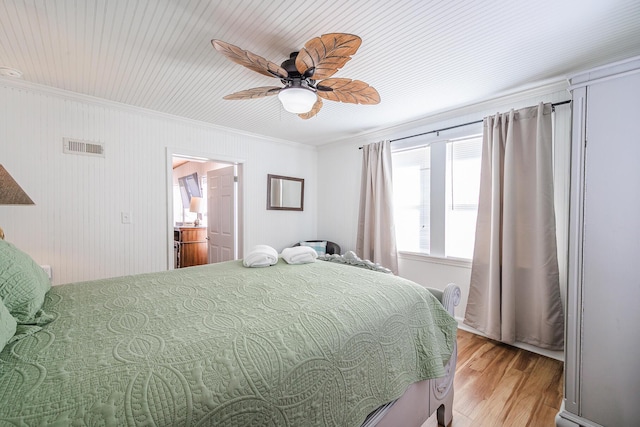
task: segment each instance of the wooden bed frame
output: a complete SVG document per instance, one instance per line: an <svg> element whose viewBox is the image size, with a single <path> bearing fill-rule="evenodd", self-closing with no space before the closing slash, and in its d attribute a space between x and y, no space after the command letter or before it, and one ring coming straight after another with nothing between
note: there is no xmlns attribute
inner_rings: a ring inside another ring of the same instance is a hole
<svg viewBox="0 0 640 427"><path fill-rule="evenodd" d="M457 342L452 354L445 367L446 375L440 378L421 381L410 385L402 396L393 403L375 412L368 418L363 427L378 427L413 426L420 427L433 413L437 412L438 425L447 427L451 424L454 393L453 385L457 359ZM459 304L461 296L460 288L451 282L445 287L444 291L428 288L440 301L449 313L453 316L455 307Z"/></svg>

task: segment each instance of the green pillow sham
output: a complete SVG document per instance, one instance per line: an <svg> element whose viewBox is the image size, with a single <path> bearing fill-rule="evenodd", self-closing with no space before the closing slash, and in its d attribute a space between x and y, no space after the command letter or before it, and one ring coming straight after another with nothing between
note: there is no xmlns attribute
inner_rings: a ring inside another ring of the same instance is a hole
<svg viewBox="0 0 640 427"><path fill-rule="evenodd" d="M52 285L43 269L27 254L23 252L10 243L0 239L0 297L3 301L4 305L19 324L31 324L37 320L36 315L41 308L44 301L45 295Z"/></svg>
<svg viewBox="0 0 640 427"><path fill-rule="evenodd" d="M0 352L15 334L17 325L16 321L5 306L2 301L0 298Z"/></svg>

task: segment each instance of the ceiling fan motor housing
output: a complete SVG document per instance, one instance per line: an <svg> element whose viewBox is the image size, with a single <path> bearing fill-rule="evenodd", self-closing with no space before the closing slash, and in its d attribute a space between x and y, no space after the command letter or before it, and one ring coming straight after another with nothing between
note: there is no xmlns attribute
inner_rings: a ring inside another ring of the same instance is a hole
<svg viewBox="0 0 640 427"><path fill-rule="evenodd" d="M281 63L281 67L285 69L289 75L290 78L300 78L309 79L314 73L315 67L310 68L306 71L304 75L300 74L295 64L295 62L299 52L297 51L291 53L289 58Z"/></svg>
<svg viewBox="0 0 640 427"><path fill-rule="evenodd" d="M289 76L301 76L301 75L298 71L295 65L295 61L297 57L299 52L296 51L291 53L289 59L287 59L281 63L281 67L285 69L288 72Z"/></svg>

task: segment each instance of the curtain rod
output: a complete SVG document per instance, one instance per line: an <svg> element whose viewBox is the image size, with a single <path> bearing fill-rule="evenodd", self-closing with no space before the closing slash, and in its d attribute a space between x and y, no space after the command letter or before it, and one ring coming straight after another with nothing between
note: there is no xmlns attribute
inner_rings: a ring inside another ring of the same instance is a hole
<svg viewBox="0 0 640 427"><path fill-rule="evenodd" d="M478 121L469 122L444 128L439 129L417 134L390 140L390 142L393 142L412 138L429 134L436 133L474 124L482 123L484 120L476 120ZM552 110L554 110L556 106L562 105L566 104L571 103L571 100L568 100L550 104L552 105ZM360 146L359 149L363 149L363 146Z"/></svg>

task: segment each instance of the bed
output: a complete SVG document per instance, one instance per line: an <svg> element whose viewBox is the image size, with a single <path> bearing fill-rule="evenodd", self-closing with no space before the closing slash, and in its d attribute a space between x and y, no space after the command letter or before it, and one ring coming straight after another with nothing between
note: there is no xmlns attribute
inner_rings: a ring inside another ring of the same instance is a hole
<svg viewBox="0 0 640 427"><path fill-rule="evenodd" d="M70 425L79 426L209 426L303 426L418 425L436 410L440 424L450 424L456 354L456 323L451 314L460 290L452 284L443 292L433 291L393 275L324 260L296 266L281 261L268 268L244 268L240 260L170 271L56 286L50 289L45 283L34 294L42 295L42 303L18 315L15 331L0 353L0 426ZM0 268L0 297L11 307L9 280L16 277L15 269L27 265L39 281L43 279L32 261L16 262L21 256L13 246L0 240L0 257L10 252L15 258ZM16 310L4 308L0 323Z"/></svg>

